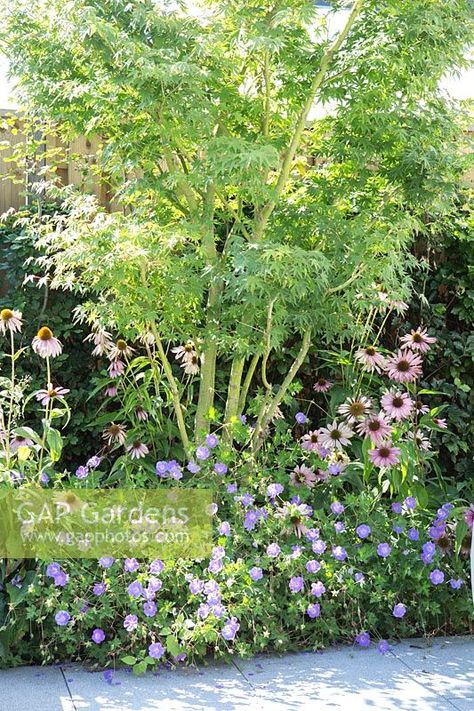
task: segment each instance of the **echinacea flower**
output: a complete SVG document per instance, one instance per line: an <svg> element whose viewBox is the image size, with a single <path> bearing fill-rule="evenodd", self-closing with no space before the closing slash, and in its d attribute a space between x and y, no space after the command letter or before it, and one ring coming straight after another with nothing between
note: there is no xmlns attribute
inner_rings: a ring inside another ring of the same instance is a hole
<svg viewBox="0 0 474 711"><path fill-rule="evenodd" d="M369 450L368 454L372 462L379 467L391 467L399 462L400 449L392 446L391 442L385 442L375 449Z"/></svg>
<svg viewBox="0 0 474 711"><path fill-rule="evenodd" d="M149 416L148 412L142 407L140 406L135 409L135 415L139 421L144 422L148 420Z"/></svg>
<svg viewBox="0 0 474 711"><path fill-rule="evenodd" d="M433 420L433 422L438 428L443 429L447 429L447 424L446 419L442 418L438 418L434 417Z"/></svg>
<svg viewBox="0 0 474 711"><path fill-rule="evenodd" d="M417 413L421 415L426 414L429 412L429 407L420 400L416 400L415 403L415 408Z"/></svg>
<svg viewBox="0 0 474 711"><path fill-rule="evenodd" d="M405 419L410 416L414 404L408 393L400 392L399 391L395 392L388 391L381 397L381 405L388 418L398 421Z"/></svg>
<svg viewBox="0 0 474 711"><path fill-rule="evenodd" d="M419 428L415 431L410 431L408 434L408 438L413 441L417 448L422 450L427 451L431 448L431 442L424 434Z"/></svg>
<svg viewBox="0 0 474 711"><path fill-rule="evenodd" d="M123 425L111 422L109 426L105 429L102 436L108 445L111 445L115 443L122 445L126 442L126 429Z"/></svg>
<svg viewBox="0 0 474 711"><path fill-rule="evenodd" d="M54 337L52 330L46 326L42 326L39 330L33 340L32 343L33 350L39 355L44 358L52 357L53 358L59 356L62 352L62 345L58 339Z"/></svg>
<svg viewBox="0 0 474 711"><path fill-rule="evenodd" d="M304 450L309 451L317 452L320 439L318 431L310 431L301 438L301 446Z"/></svg>
<svg viewBox="0 0 474 711"><path fill-rule="evenodd" d="M426 329L417 328L417 330L413 330L408 334L405 335L400 339L403 344L413 350L417 350L422 353L425 353L430 350L430 344L436 343L437 339L428 335Z"/></svg>
<svg viewBox="0 0 474 711"><path fill-rule="evenodd" d="M134 349L130 347L124 339L118 339L115 344L112 345L109 352L109 359L112 361L119 361L123 359L126 359L132 356Z"/></svg>
<svg viewBox="0 0 474 711"><path fill-rule="evenodd" d="M33 440L29 438L18 435L14 435L14 437L10 441L10 450L15 453L21 447L29 447L33 446Z"/></svg>
<svg viewBox="0 0 474 711"><path fill-rule="evenodd" d="M196 355L194 342L190 339L185 345L172 348L171 350L175 355L175 360L179 361L180 360L186 361L191 359Z"/></svg>
<svg viewBox="0 0 474 711"><path fill-rule="evenodd" d="M290 476L290 481L292 485L297 486L305 486L309 488L313 487L316 481L316 475L314 471L310 468L304 465L295 467Z"/></svg>
<svg viewBox="0 0 474 711"><path fill-rule="evenodd" d="M21 332L22 324L22 313L17 310L5 308L0 311L0 332L5 335L8 329L11 333Z"/></svg>
<svg viewBox="0 0 474 711"><path fill-rule="evenodd" d="M467 525L470 529L473 529L474 525L474 504L472 504L465 510L464 515L464 519Z"/></svg>
<svg viewBox="0 0 474 711"><path fill-rule="evenodd" d="M328 380L324 378L319 378L313 386L314 391L315 391L319 393L324 393L326 392L332 387L333 383Z"/></svg>
<svg viewBox="0 0 474 711"><path fill-rule="evenodd" d="M191 358L184 360L180 367L184 369L184 372L188 375L197 375L200 369L199 364L199 358L195 353Z"/></svg>
<svg viewBox="0 0 474 711"><path fill-rule="evenodd" d="M99 356L105 355L113 346L112 335L104 329L97 323L93 328L93 332L86 337L83 341L93 341L95 347L92 352L92 356Z"/></svg>
<svg viewBox="0 0 474 711"><path fill-rule="evenodd" d="M50 382L48 385L48 389L40 390L36 392L36 398L44 407L52 400L59 397L63 397L70 392L70 390L59 386L54 387Z"/></svg>
<svg viewBox="0 0 474 711"><path fill-rule="evenodd" d="M406 349L400 351L388 359L386 365L386 371L389 378L401 383L412 382L422 373L422 360L420 356Z"/></svg>
<svg viewBox="0 0 474 711"><path fill-rule="evenodd" d="M130 455L131 459L139 459L145 457L149 452L148 446L142 442L138 441L134 441L127 446L127 451Z"/></svg>
<svg viewBox="0 0 474 711"><path fill-rule="evenodd" d="M359 434L362 435L368 436L375 445L379 444L385 440L391 433L391 429L389 424L381 413L377 415L373 415L357 425L356 429Z"/></svg>
<svg viewBox="0 0 474 711"><path fill-rule="evenodd" d="M374 346L370 345L355 352L355 359L360 363L361 363L365 371L371 372L375 371L380 373L385 367L386 362L384 357Z"/></svg>
<svg viewBox="0 0 474 711"><path fill-rule="evenodd" d="M108 368L108 373L111 378L116 378L123 374L125 367L124 363L120 360L112 360Z"/></svg>
<svg viewBox="0 0 474 711"><path fill-rule="evenodd" d="M326 428L321 428L320 432L321 440L321 444L326 448L331 450L336 449L342 450L344 446L350 445L350 440L354 434L351 428L345 424L338 424L335 419L330 426Z"/></svg>
<svg viewBox="0 0 474 711"><path fill-rule="evenodd" d="M368 398L364 396L357 398L351 397L347 399L345 403L341 404L337 409L338 413L342 415L346 418L347 422L352 423L367 416L370 412L372 407L372 401Z"/></svg>

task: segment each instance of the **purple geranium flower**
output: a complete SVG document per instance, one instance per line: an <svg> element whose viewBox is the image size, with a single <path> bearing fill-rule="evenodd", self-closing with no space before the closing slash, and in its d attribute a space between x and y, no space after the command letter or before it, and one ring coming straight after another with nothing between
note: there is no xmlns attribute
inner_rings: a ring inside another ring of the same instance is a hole
<svg viewBox="0 0 474 711"><path fill-rule="evenodd" d="M289 583L289 587L290 591L294 594L295 593L301 592L304 588L304 580L302 576L294 576L290 579Z"/></svg>
<svg viewBox="0 0 474 711"><path fill-rule="evenodd" d="M216 447L219 443L219 441L218 437L214 434L208 434L205 439L207 447L211 448L211 449Z"/></svg>
<svg viewBox="0 0 474 711"><path fill-rule="evenodd" d="M207 460L208 459L210 455L210 451L208 447L204 446L201 446L197 448L196 453L196 458L201 461Z"/></svg>
<svg viewBox="0 0 474 711"><path fill-rule="evenodd" d="M403 509L401 503L397 502L393 502L395 503L392 503L391 508L394 513L401 514Z"/></svg>
<svg viewBox="0 0 474 711"><path fill-rule="evenodd" d="M60 573L61 573L61 566L57 563L52 563L47 566L46 572L47 576L54 578L55 577Z"/></svg>
<svg viewBox="0 0 474 711"><path fill-rule="evenodd" d="M339 502L337 501L332 503L330 507L333 514L338 515L342 514L344 511L344 506Z"/></svg>
<svg viewBox="0 0 474 711"><path fill-rule="evenodd" d="M197 463L193 461L189 461L186 468L190 473L194 474L198 473L201 469L201 468Z"/></svg>
<svg viewBox="0 0 474 711"><path fill-rule="evenodd" d="M347 553L344 547L340 546L334 546L332 549L332 554L335 559L339 561L344 561L347 557Z"/></svg>
<svg viewBox="0 0 474 711"><path fill-rule="evenodd" d="M354 579L356 583L361 583L364 581L365 577L363 573L359 572L358 572L354 574Z"/></svg>
<svg viewBox="0 0 474 711"><path fill-rule="evenodd" d="M98 562L100 566L106 569L110 568L113 564L115 559L112 557L101 557Z"/></svg>
<svg viewBox="0 0 474 711"><path fill-rule="evenodd" d="M163 571L165 566L164 565L163 561L159 559L156 559L150 563L149 568L149 572L154 575L158 575Z"/></svg>
<svg viewBox="0 0 474 711"><path fill-rule="evenodd" d="M195 595L202 593L204 588L204 582L198 579L194 579L190 581L189 586L190 592Z"/></svg>
<svg viewBox="0 0 474 711"><path fill-rule="evenodd" d="M311 585L311 594L319 598L325 593L326 589L324 585L321 581L317 581Z"/></svg>
<svg viewBox="0 0 474 711"><path fill-rule="evenodd" d="M363 539L367 538L370 535L371 531L371 527L366 524L361 524L356 528L356 532L359 538Z"/></svg>
<svg viewBox="0 0 474 711"><path fill-rule="evenodd" d="M234 640L237 633L240 627L239 623L235 617L231 617L233 618L228 619L225 624L221 632L221 635L225 640L230 641Z"/></svg>
<svg viewBox="0 0 474 711"><path fill-rule="evenodd" d="M89 470L87 466L82 466L82 465L77 468L75 472L75 476L79 479L86 479L89 473Z"/></svg>
<svg viewBox="0 0 474 711"><path fill-rule="evenodd" d="M433 585L438 585L443 583L445 578L444 573L440 570L436 568L430 574L430 580Z"/></svg>
<svg viewBox="0 0 474 711"><path fill-rule="evenodd" d="M318 539L313 542L312 546L312 550L315 554L320 555L324 553L327 547L325 542L321 539Z"/></svg>
<svg viewBox="0 0 474 711"><path fill-rule="evenodd" d="M88 460L86 464L89 469L95 469L99 466L101 462L101 458L99 456L95 455L88 459Z"/></svg>
<svg viewBox="0 0 474 711"><path fill-rule="evenodd" d="M101 644L105 639L105 632L100 628L95 628L91 636L93 642L97 644Z"/></svg>
<svg viewBox="0 0 474 711"><path fill-rule="evenodd" d="M417 504L415 497L410 496L406 498L404 502L406 507L410 510L414 510L416 508Z"/></svg>
<svg viewBox="0 0 474 711"><path fill-rule="evenodd" d="M130 614L125 617L124 621L123 626L128 632L131 632L137 629L138 625L138 618L135 614Z"/></svg>
<svg viewBox="0 0 474 711"><path fill-rule="evenodd" d="M284 488L282 484L278 483L272 483L274 484L270 484L267 488L267 494L270 499L273 500L281 493L283 492Z"/></svg>
<svg viewBox="0 0 474 711"><path fill-rule="evenodd" d="M165 650L163 646L160 642L157 642L150 644L148 648L148 654L151 658L156 659L160 659L163 655L165 651Z"/></svg>
<svg viewBox="0 0 474 711"><path fill-rule="evenodd" d="M306 612L308 616L312 619L316 618L320 616L320 604L318 603L313 603L308 605Z"/></svg>
<svg viewBox="0 0 474 711"><path fill-rule="evenodd" d="M356 644L361 647L363 648L367 648L369 647L371 643L370 634L367 632L363 632L356 635L355 640Z"/></svg>
<svg viewBox="0 0 474 711"><path fill-rule="evenodd" d="M235 483L231 483L227 485L227 492L231 494L233 494L237 492L237 486Z"/></svg>
<svg viewBox="0 0 474 711"><path fill-rule="evenodd" d="M406 606L402 603L398 603L396 604L395 604L392 611L392 615L396 618L403 618L406 613Z"/></svg>
<svg viewBox="0 0 474 711"><path fill-rule="evenodd" d="M219 525L218 530L219 534L227 537L231 535L231 527L229 522L225 521L224 521Z"/></svg>
<svg viewBox="0 0 474 711"><path fill-rule="evenodd" d="M100 596L104 593L106 589L106 585L103 583L95 583L93 586L93 591L94 595L99 596Z"/></svg>
<svg viewBox="0 0 474 711"><path fill-rule="evenodd" d="M66 611L64 610L60 610L60 611L56 613L55 618L56 624L59 626L66 626L69 622L71 618L70 614Z"/></svg>
<svg viewBox="0 0 474 711"><path fill-rule="evenodd" d="M220 476L222 476L226 474L228 470L228 468L226 464L221 462L217 462L214 467L214 472Z"/></svg>
<svg viewBox="0 0 474 711"><path fill-rule="evenodd" d="M389 652L391 648L387 640L383 639L379 641L378 646L378 651L383 655Z"/></svg>
<svg viewBox="0 0 474 711"><path fill-rule="evenodd" d="M142 585L139 581L135 581L131 583L130 583L127 589L128 593L131 597L136 598L141 597L143 594L143 589Z"/></svg>
<svg viewBox="0 0 474 711"><path fill-rule="evenodd" d="M460 578L456 579L451 578L449 582L450 586L454 589L458 589L462 586L463 582L464 581Z"/></svg>
<svg viewBox="0 0 474 711"><path fill-rule="evenodd" d="M266 552L269 557L274 558L275 558L280 554L281 550L280 546L276 543L272 543L267 546Z"/></svg>
<svg viewBox="0 0 474 711"><path fill-rule="evenodd" d="M148 601L143 604L143 613L148 617L153 617L156 615L157 609L156 603L153 601Z"/></svg>
<svg viewBox="0 0 474 711"><path fill-rule="evenodd" d="M313 560L309 560L306 564L306 569L308 573L316 573L320 570L321 566L321 565L317 560L311 559Z"/></svg>
<svg viewBox="0 0 474 711"><path fill-rule="evenodd" d="M67 584L69 580L69 576L65 572L61 570L58 574L54 576L53 581L54 579L54 585L58 587L63 587Z"/></svg>
<svg viewBox="0 0 474 711"><path fill-rule="evenodd" d="M385 542L381 542L377 547L377 553L380 557L385 558L389 556L391 552L391 548L389 544Z"/></svg>
<svg viewBox="0 0 474 711"><path fill-rule="evenodd" d="M263 577L263 573L262 568L261 568L257 566L254 566L250 569L249 574L252 580L255 582L259 580Z"/></svg>
<svg viewBox="0 0 474 711"><path fill-rule="evenodd" d="M134 572L139 568L139 564L137 560L134 558L126 558L124 561L124 570L127 572Z"/></svg>
<svg viewBox="0 0 474 711"><path fill-rule="evenodd" d="M414 541L418 541L419 539L419 531L415 528L411 528L407 531L407 535L410 540Z"/></svg>
<svg viewBox="0 0 474 711"><path fill-rule="evenodd" d="M338 533L346 532L345 531L345 525L342 521L338 521L334 523L335 532Z"/></svg>
<svg viewBox="0 0 474 711"><path fill-rule="evenodd" d="M306 416L303 412L299 412L295 414L295 419L298 424L304 424L308 421Z"/></svg>

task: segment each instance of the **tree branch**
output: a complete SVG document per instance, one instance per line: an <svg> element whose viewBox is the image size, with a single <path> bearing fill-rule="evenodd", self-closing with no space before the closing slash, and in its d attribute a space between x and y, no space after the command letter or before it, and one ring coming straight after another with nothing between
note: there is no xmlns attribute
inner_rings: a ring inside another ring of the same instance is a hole
<svg viewBox="0 0 474 711"><path fill-rule="evenodd" d="M278 179L273 192L273 196L270 200L256 216L253 237L255 241L260 240L263 234L269 219L279 200L286 186L291 170L292 163L301 141L307 118L312 107L316 95L322 84L334 55L338 52L354 23L362 8L364 0L356 0L345 25L336 39L325 52L322 58L320 67L313 80L307 99L298 117L294 132L284 158Z"/></svg>

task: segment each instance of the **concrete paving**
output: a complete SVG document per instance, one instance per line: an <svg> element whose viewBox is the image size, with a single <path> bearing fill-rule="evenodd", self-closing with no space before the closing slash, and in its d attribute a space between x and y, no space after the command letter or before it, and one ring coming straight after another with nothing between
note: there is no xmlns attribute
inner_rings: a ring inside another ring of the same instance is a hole
<svg viewBox="0 0 474 711"><path fill-rule="evenodd" d="M124 669L114 672L108 681L103 675L72 664L50 667L27 667L0 671L0 711L218 711L246 710L281 711L343 711L429 711L474 711L474 636L431 640L409 640L393 645L391 651L382 656L375 647L367 650L349 647L336 647L320 652L304 652L279 656L260 656L246 661L235 659L231 664L211 663L207 666L159 670L137 678Z"/></svg>

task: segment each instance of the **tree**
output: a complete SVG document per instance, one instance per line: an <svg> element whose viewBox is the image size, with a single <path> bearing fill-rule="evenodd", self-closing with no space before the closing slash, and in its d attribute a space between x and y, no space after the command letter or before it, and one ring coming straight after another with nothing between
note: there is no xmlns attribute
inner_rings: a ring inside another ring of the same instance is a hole
<svg viewBox="0 0 474 711"><path fill-rule="evenodd" d="M101 136L100 165L127 210L107 216L89 199L75 201L69 218L48 238L56 286L93 289L100 297L85 307L89 317L114 327L128 338L152 330L171 393L183 445L189 443L189 416L184 407L181 386L167 357L167 343L191 339L198 345L201 367L199 392L195 400L195 438L207 430L215 402L216 370L224 373L225 421L231 424L242 411L257 367L264 387L253 443L257 446L310 349L325 339L362 335L367 329L382 292L392 306L409 292L409 246L414 233L422 230L424 213L446 214L461 167L459 109L441 95L438 85L442 74L460 67L473 23L468 0L355 0L348 11L344 27L336 37L328 37L324 19L310 0L218 0L206 3L198 16L183 4L145 0L10 0L2 2L2 42L32 121L57 131L66 139L78 134ZM268 383L266 366L270 354L286 345L295 353L281 384ZM324 119L310 120L314 103L336 101L336 110Z"/></svg>

